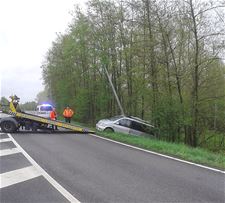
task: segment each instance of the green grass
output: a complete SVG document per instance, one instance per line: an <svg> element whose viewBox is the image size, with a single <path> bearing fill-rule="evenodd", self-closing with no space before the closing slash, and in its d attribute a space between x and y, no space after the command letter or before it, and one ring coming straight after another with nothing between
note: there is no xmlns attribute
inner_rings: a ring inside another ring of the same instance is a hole
<svg viewBox="0 0 225 203"><path fill-rule="evenodd" d="M196 163L201 164L208 166L213 167L224 170L225 168L225 152L215 153L202 148L193 148L189 147L186 145L178 143L172 143L155 139L137 136L128 135L120 133L109 133L97 131L96 132L97 135L117 141L124 143L144 149L145 149L171 156L178 158ZM83 126L85 126L85 124L81 124L77 122L72 122L76 125ZM94 127L89 126L90 129L95 131Z"/></svg>

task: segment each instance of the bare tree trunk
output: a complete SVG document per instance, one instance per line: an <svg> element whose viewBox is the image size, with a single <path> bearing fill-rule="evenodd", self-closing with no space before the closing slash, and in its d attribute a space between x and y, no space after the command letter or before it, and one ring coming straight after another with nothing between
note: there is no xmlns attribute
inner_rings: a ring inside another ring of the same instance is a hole
<svg viewBox="0 0 225 203"><path fill-rule="evenodd" d="M191 17L193 22L193 29L195 44L194 57L194 61L193 80L192 99L192 118L191 137L191 143L189 143L191 146L196 147L197 145L198 127L198 107L199 89L199 44L197 28L196 19L194 11L193 4L192 0L190 0Z"/></svg>
<svg viewBox="0 0 225 203"><path fill-rule="evenodd" d="M158 92L157 79L156 61L155 58L155 45L152 28L152 24L150 12L150 4L149 0L145 0L145 4L146 10L147 19L149 34L150 48L149 52L150 56L150 62L149 66L151 75L151 83L153 92L152 105L152 112L154 121L154 125L156 126L160 125L159 124L158 120L154 118L156 113Z"/></svg>

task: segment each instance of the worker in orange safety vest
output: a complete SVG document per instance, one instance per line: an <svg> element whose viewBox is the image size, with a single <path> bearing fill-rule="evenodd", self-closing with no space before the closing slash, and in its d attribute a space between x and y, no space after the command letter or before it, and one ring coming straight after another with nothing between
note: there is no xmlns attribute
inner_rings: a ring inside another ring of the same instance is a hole
<svg viewBox="0 0 225 203"><path fill-rule="evenodd" d="M65 122L66 122L70 123L71 121L72 116L74 115L74 111L68 106L64 109L63 113L64 119L65 117Z"/></svg>
<svg viewBox="0 0 225 203"><path fill-rule="evenodd" d="M53 108L53 109L50 113L50 119L52 120L56 120L57 118L57 114L55 108ZM58 130L57 126L55 126L55 130ZM54 130L54 125L52 125L52 129Z"/></svg>

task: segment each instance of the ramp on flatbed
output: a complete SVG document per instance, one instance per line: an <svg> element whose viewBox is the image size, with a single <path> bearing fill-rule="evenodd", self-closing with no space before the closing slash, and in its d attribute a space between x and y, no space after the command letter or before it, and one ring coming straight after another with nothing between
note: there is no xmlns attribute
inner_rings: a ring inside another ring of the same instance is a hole
<svg viewBox="0 0 225 203"><path fill-rule="evenodd" d="M94 131L76 126L72 124L61 121L56 120L52 120L44 118L43 117L30 114L21 112L15 112L9 111L8 113L18 118L23 118L38 122L46 124L53 125L63 128L78 132L87 133L93 133Z"/></svg>

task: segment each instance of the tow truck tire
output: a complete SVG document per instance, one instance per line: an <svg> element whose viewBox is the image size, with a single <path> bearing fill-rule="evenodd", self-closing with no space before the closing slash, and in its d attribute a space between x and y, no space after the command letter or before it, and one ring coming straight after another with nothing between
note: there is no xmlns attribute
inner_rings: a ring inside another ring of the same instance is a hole
<svg viewBox="0 0 225 203"><path fill-rule="evenodd" d="M16 131L17 129L16 124L12 121L2 121L0 125L1 126L1 130L6 133L12 133Z"/></svg>

